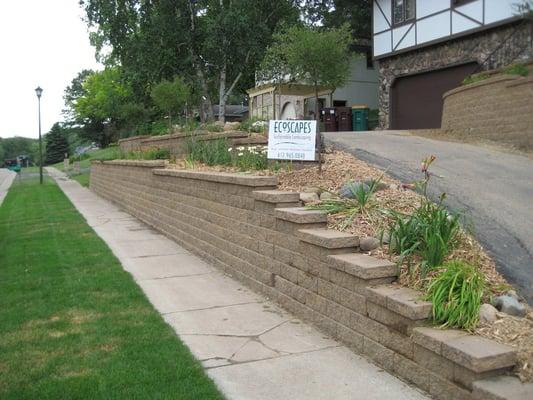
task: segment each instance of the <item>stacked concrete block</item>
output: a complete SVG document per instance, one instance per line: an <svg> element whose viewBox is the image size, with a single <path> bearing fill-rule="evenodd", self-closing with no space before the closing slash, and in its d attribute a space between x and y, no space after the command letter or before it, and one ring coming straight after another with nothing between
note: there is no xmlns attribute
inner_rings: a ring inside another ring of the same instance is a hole
<svg viewBox="0 0 533 400"><path fill-rule="evenodd" d="M398 276L398 267L389 261L373 258L358 251L359 239L353 235L327 229L327 217L321 212L300 207L299 194L277 190L277 177L186 170L182 171L166 169L163 162L115 161L93 163L90 186L94 191L120 205L126 210L255 290L268 296L296 315L312 322L323 331L346 344L355 351L368 357L383 368L420 387L439 399L471 399L489 392L497 399L503 393L513 393L508 387L523 391L531 389L493 380L508 372L515 362L515 352L509 347L459 331L442 330L426 327L432 306L416 291L392 284Z"/></svg>

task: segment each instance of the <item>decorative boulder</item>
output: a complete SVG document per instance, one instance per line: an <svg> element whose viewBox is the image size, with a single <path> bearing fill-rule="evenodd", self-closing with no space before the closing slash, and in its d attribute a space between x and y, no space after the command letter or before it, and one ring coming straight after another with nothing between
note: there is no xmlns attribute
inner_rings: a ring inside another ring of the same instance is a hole
<svg viewBox="0 0 533 400"><path fill-rule="evenodd" d="M370 188L366 183L362 182L348 182L340 188L339 192L339 196L343 198L346 198L351 199L355 198L354 192L358 191L361 186L365 191L369 191L371 189Z"/></svg>
<svg viewBox="0 0 533 400"><path fill-rule="evenodd" d="M329 200L335 197L332 193L325 191L320 194L320 200L322 201Z"/></svg>
<svg viewBox="0 0 533 400"><path fill-rule="evenodd" d="M370 251L375 249L379 247L380 246L380 242L377 238L373 237L365 237L360 240L360 242L359 246L362 251Z"/></svg>
<svg viewBox="0 0 533 400"><path fill-rule="evenodd" d="M515 316L522 317L526 315L526 309L524 305L520 303L517 299L508 295L501 295L503 296L498 296L494 298L492 302L495 307L500 311L507 314Z"/></svg>
<svg viewBox="0 0 533 400"><path fill-rule="evenodd" d="M234 131L239 129L240 125L240 123L238 122L226 122L224 126L224 131Z"/></svg>
<svg viewBox="0 0 533 400"><path fill-rule="evenodd" d="M319 197L317 193L313 193L304 192L300 193L300 200L305 204L316 202L320 201L319 200Z"/></svg>
<svg viewBox="0 0 533 400"><path fill-rule="evenodd" d="M480 308L479 315L479 319L481 323L485 324L489 324L495 322L497 319L497 314L498 310L493 306L489 304L482 304Z"/></svg>

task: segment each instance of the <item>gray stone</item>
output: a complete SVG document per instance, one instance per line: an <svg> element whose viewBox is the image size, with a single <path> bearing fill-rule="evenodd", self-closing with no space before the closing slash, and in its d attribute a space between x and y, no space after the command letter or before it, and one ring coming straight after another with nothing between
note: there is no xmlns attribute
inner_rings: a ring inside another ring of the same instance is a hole
<svg viewBox="0 0 533 400"><path fill-rule="evenodd" d="M514 290L509 290L506 294L511 297L515 298L518 302L520 300L516 291Z"/></svg>
<svg viewBox="0 0 533 400"><path fill-rule="evenodd" d="M343 198L346 198L351 199L355 198L354 192L358 191L361 186L365 191L369 191L370 187L366 184L362 182L358 182L350 181L345 184L340 188L339 192L339 196Z"/></svg>
<svg viewBox="0 0 533 400"><path fill-rule="evenodd" d="M322 201L329 200L335 197L332 193L325 191L320 194L320 200Z"/></svg>
<svg viewBox="0 0 533 400"><path fill-rule="evenodd" d="M493 306L489 304L483 304L480 308L479 315L479 319L481 323L488 324L492 323L497 320L497 314L498 310Z"/></svg>
<svg viewBox="0 0 533 400"><path fill-rule="evenodd" d="M362 251L370 251L375 249L379 247L381 242L377 239L373 237L365 237L360 240L360 242L359 246Z"/></svg>
<svg viewBox="0 0 533 400"><path fill-rule="evenodd" d="M508 295L501 295L503 296L498 296L493 299L492 303L498 310L502 312L510 315L522 317L526 315L526 309L524 305L520 303L517 299Z"/></svg>
<svg viewBox="0 0 533 400"><path fill-rule="evenodd" d="M376 180L372 179L367 179L369 180L365 180L363 183L370 187L375 181L376 189L376 191L380 191L385 190L389 188L389 185L383 182L377 182Z"/></svg>
<svg viewBox="0 0 533 400"><path fill-rule="evenodd" d="M313 186L305 186L302 190L302 192L309 193L314 193L319 194L321 193L321 189L317 187Z"/></svg>
<svg viewBox="0 0 533 400"><path fill-rule="evenodd" d="M301 193L300 194L300 200L305 204L309 203L318 202L319 201L319 197L317 193L303 192Z"/></svg>

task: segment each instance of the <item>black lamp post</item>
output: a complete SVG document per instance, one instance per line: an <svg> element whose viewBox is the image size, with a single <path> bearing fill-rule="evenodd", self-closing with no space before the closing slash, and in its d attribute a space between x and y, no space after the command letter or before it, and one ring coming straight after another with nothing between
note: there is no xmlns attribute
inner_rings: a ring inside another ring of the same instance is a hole
<svg viewBox="0 0 533 400"><path fill-rule="evenodd" d="M39 85L35 90L38 100L38 112L39 134L39 164L40 184L44 183L43 182L43 170L42 149L41 127L41 119L40 100L43 90Z"/></svg>

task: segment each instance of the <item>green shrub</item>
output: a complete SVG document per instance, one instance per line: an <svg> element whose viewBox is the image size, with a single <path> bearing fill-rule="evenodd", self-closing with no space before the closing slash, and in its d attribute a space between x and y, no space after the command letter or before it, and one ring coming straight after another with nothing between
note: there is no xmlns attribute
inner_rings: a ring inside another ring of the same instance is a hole
<svg viewBox="0 0 533 400"><path fill-rule="evenodd" d="M305 207L311 209L320 210L327 214L337 214L343 217L338 227L342 230L346 229L350 225L351 225L355 217L359 214L366 212L371 205L371 200L378 187L381 180L381 176L379 179L371 181L367 188L362 184L356 184L352 182L347 184L348 187L354 198L334 198L322 201L317 204L311 204Z"/></svg>
<svg viewBox="0 0 533 400"><path fill-rule="evenodd" d="M222 132L224 131L224 127L218 124L212 123L213 124L209 124L205 125L205 129L209 132Z"/></svg>
<svg viewBox="0 0 533 400"><path fill-rule="evenodd" d="M400 255L402 260L414 254L418 254L422 259L421 267L424 275L430 270L442 265L446 256L453 250L460 227L460 214L450 214L441 203L437 204L425 200L422 204L412 215L408 216L399 213L389 212L391 219L389 226L390 244L389 249Z"/></svg>
<svg viewBox="0 0 533 400"><path fill-rule="evenodd" d="M264 120L254 117L255 118L250 118L245 120L241 122L239 129L240 130L247 132L254 133L261 133L265 132L265 126L266 122Z"/></svg>
<svg viewBox="0 0 533 400"><path fill-rule="evenodd" d="M234 166L244 171L249 170L263 170L268 168L268 164L267 153L266 149L262 146L240 146L234 149L232 148L228 149L232 157L232 162Z"/></svg>
<svg viewBox="0 0 533 400"><path fill-rule="evenodd" d="M477 74L471 75L467 77L462 81L462 85L466 85L482 81L487 79L491 76L487 73L481 73Z"/></svg>
<svg viewBox="0 0 533 400"><path fill-rule="evenodd" d="M503 73L512 75L527 76L529 75L529 71L528 66L522 63L516 63L510 65L505 68L504 67Z"/></svg>
<svg viewBox="0 0 533 400"><path fill-rule="evenodd" d="M210 166L217 165L232 165L232 158L230 153L228 150L227 138L223 138L212 140L199 140L197 136L191 135L188 139L186 143L187 158L192 162L200 162Z"/></svg>
<svg viewBox="0 0 533 400"><path fill-rule="evenodd" d="M454 327L470 330L474 329L478 321L479 315L479 311L484 291L484 279L481 273L474 267L462 261L453 261L445 264L441 273L432 280L427 290L427 299L433 303L433 308L432 315L435 322L440 324L444 327Z"/></svg>

